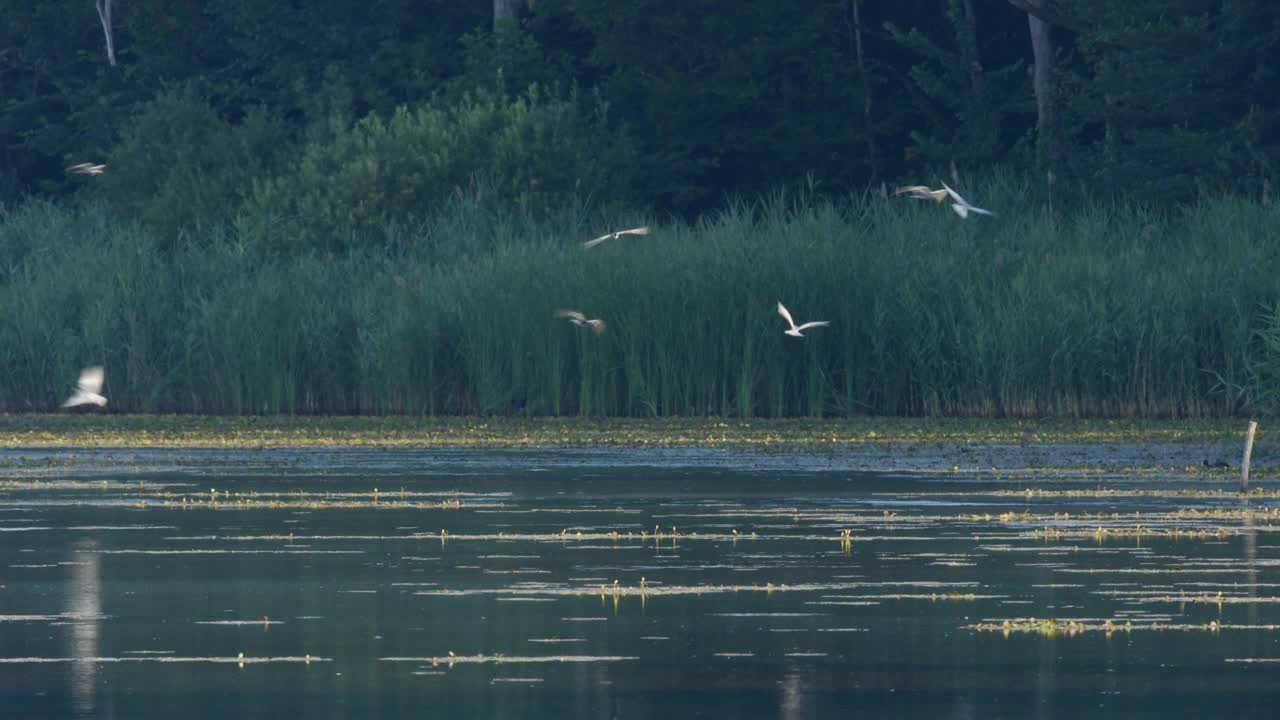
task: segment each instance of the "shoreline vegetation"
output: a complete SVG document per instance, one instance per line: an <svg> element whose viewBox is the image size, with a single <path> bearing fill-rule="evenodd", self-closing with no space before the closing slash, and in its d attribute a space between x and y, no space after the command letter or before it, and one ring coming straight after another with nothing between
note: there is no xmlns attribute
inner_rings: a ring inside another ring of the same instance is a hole
<svg viewBox="0 0 1280 720"><path fill-rule="evenodd" d="M1137 421L1131 420L1003 420L940 418L927 419L891 418L748 420L709 418L637 419L456 417L441 418L322 416L67 415L21 414L0 416L0 447L7 449L102 447L216 448L265 447L537 448L541 447L696 448L738 448L817 451L870 446L977 445L1064 443L1198 443L1234 448L1242 438L1241 422L1224 420Z"/></svg>
<svg viewBox="0 0 1280 720"><path fill-rule="evenodd" d="M83 13L82 0L50 0L10 14L15 62L1 63L0 125L15 130L0 164L0 412L53 412L84 368L103 367L111 412L224 415L715 417L1245 418L1280 411L1280 203L1275 200L1280 98L1272 89L1280 16L1262 0L1096 2L1056 32L1015 3L938 2L750 2L729 14L690 4L586 3L393 3L375 13L338 12L341 3L211 4L145 4L120 16L120 67L102 59L103 31L90 17L68 31L61 19ZM804 320L830 323L800 337L786 337L777 306ZM604 233L642 226L651 231L583 248ZM559 310L600 322L575 328Z"/></svg>
<svg viewBox="0 0 1280 720"><path fill-rule="evenodd" d="M111 410L128 413L692 417L831 417L890 416L1211 418L1272 412L1280 369L1280 247L1273 242L1280 206L1226 194L1163 209L1124 202L1092 201L1052 213L1030 180L1012 172L965 184L966 195L1000 211L1000 217L965 221L933 203L868 194L839 199L802 189L730 205L695 222L647 222L644 214L527 216L467 197L413 225L393 223L346 250L289 250L214 226L177 244L99 204L70 208L35 202L0 211L0 377L0 412L48 412L66 397L81 367L104 364ZM774 307L780 299L800 315L833 323L801 339L786 337ZM615 224L653 226L651 236L623 239L584 251L580 243ZM561 307L577 307L609 324L600 337L553 317Z"/></svg>

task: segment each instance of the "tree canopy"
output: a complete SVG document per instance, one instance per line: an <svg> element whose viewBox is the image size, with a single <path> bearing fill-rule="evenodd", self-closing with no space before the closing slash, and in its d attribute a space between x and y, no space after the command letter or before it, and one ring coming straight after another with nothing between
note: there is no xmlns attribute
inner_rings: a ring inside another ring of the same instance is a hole
<svg viewBox="0 0 1280 720"><path fill-rule="evenodd" d="M501 161L472 152L475 167L458 166L459 177L554 162L560 145L609 148L630 165L600 194L635 205L688 214L805 179L832 191L848 191L957 164L968 169L997 164L1049 169L1084 186L1177 201L1207 187L1253 191L1271 182L1280 148L1274 80L1280 51L1280 8L1269 0L915 0L879 4L854 0L743 0L730 6L707 0L544 0L490 4L418 0L252 2L247 0L118 0L111 9L115 65L108 61L103 25L91 0L0 1L6 22L0 32L0 198L71 195L86 185L63 168L88 159L130 164L126 174L156 182L175 172L168 165L217 166L210 174L223 195L202 197L177 223L196 222L202 208L225 213L246 196L267 194L298 171L289 157L322 157L328 142L350 157L353 137L405 126L408 117L453 117L488 102L525 97L526 106L564 102L583 117L557 125L557 137L529 135L529 143L509 143L504 153L535 151L531 143L549 142L539 156ZM1047 23L1053 71L1036 84L1028 13ZM534 173L563 184L568 169ZM1049 138L1055 152L1035 152Z"/></svg>

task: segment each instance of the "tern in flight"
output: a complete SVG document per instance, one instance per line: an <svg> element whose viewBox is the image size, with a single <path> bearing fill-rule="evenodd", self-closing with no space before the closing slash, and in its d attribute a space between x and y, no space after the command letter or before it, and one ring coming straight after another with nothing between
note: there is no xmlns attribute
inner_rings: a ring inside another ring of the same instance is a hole
<svg viewBox="0 0 1280 720"><path fill-rule="evenodd" d="M942 185L946 192L953 199L952 209L962 218L967 218L970 212L991 216L994 216L994 212L974 206L969 203L943 181Z"/></svg>
<svg viewBox="0 0 1280 720"><path fill-rule="evenodd" d="M588 319L583 313L573 310L558 310L555 317L562 318L566 318L576 325L590 327L598 336L604 332L606 325L605 321L601 319Z"/></svg>
<svg viewBox="0 0 1280 720"><path fill-rule="evenodd" d="M82 370L76 390L69 399L61 405L65 408L88 404L94 404L102 407L107 404L107 400L101 393L104 380L104 369L99 365Z"/></svg>
<svg viewBox="0 0 1280 720"><path fill-rule="evenodd" d="M94 164L85 162L77 164L66 168L67 172L79 174L92 175L99 175L103 173L106 167L106 164Z"/></svg>
<svg viewBox="0 0 1280 720"><path fill-rule="evenodd" d="M789 327L784 334L796 337L803 337L802 331L809 328L825 326L830 325L829 321L813 321L797 326L787 308L780 302L777 303L777 313L788 323Z"/></svg>
<svg viewBox="0 0 1280 720"><path fill-rule="evenodd" d="M632 229L615 231L583 243L584 249L589 249L607 240L616 239L623 235L645 235L649 234L649 227L640 227Z"/></svg>

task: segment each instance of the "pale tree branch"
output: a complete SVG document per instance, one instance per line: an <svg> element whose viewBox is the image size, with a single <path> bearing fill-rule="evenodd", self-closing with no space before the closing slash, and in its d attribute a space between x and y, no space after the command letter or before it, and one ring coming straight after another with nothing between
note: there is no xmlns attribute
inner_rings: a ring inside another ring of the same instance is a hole
<svg viewBox="0 0 1280 720"><path fill-rule="evenodd" d="M516 20L520 3L519 0L494 0L494 24L495 30L501 21L508 20Z"/></svg>
<svg viewBox="0 0 1280 720"><path fill-rule="evenodd" d="M1055 0L1008 0L1010 4L1045 23L1066 29L1081 35L1089 35L1095 30L1090 23L1071 16L1068 12L1062 9L1059 2Z"/></svg>
<svg viewBox="0 0 1280 720"><path fill-rule="evenodd" d="M106 50L109 63L113 68L117 64L116 59L113 32L111 18L111 0L96 0L96 8L104 31L106 46Z"/></svg>
<svg viewBox="0 0 1280 720"><path fill-rule="evenodd" d="M863 28L861 18L861 0L852 0L852 15L854 27L857 66L862 83L863 97L863 110L868 157L868 161L873 180L879 176L878 169L877 155L873 125L871 87L864 56L863 39Z"/></svg>
<svg viewBox="0 0 1280 720"><path fill-rule="evenodd" d="M1034 60L1032 68L1034 92L1037 110L1037 131L1038 159L1042 165L1051 168L1056 164L1056 129L1054 99L1055 90L1054 67L1055 56L1050 25L1035 15L1027 13Z"/></svg>

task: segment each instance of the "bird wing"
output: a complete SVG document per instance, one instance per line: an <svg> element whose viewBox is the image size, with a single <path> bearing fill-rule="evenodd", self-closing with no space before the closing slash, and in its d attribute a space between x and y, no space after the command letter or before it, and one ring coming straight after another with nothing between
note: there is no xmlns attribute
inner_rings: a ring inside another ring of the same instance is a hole
<svg viewBox="0 0 1280 720"><path fill-rule="evenodd" d="M95 394L100 394L105 376L104 369L100 366L95 366L84 369L81 374L78 381L78 393Z"/></svg>
<svg viewBox="0 0 1280 720"><path fill-rule="evenodd" d="M957 203L952 203L952 209L962 218L967 218L968 214L968 207L964 205Z"/></svg>
<svg viewBox="0 0 1280 720"><path fill-rule="evenodd" d="M625 234L636 235L646 235L650 232L648 226L626 230L620 231L619 230L617 234L621 235Z"/></svg>
<svg viewBox="0 0 1280 720"><path fill-rule="evenodd" d="M605 331L606 325L605 321L601 319L593 319L587 321L587 323L597 335L601 335Z"/></svg>
<svg viewBox="0 0 1280 720"><path fill-rule="evenodd" d="M971 205L955 191L944 182L942 182L943 187L950 196L958 203L967 207L971 207Z"/></svg>
<svg viewBox="0 0 1280 720"><path fill-rule="evenodd" d="M792 317L787 308L779 301L777 304L777 312L788 324L791 328L795 328L796 326Z"/></svg>
<svg viewBox="0 0 1280 720"><path fill-rule="evenodd" d="M95 164L86 162L77 164L66 168L67 172L92 175L102 174L106 166L105 164Z"/></svg>
<svg viewBox="0 0 1280 720"><path fill-rule="evenodd" d="M84 395L77 391L60 406L64 408L77 406L85 403Z"/></svg>
<svg viewBox="0 0 1280 720"><path fill-rule="evenodd" d="M556 312L556 317L561 318L567 318L584 324L587 320L584 314L578 311L563 309Z"/></svg>
<svg viewBox="0 0 1280 720"><path fill-rule="evenodd" d="M611 238L613 233L610 233L599 237L589 241L583 243L584 249L589 249Z"/></svg>
<svg viewBox="0 0 1280 720"><path fill-rule="evenodd" d="M947 194L945 190L932 190L924 186L911 186L911 187L899 189L905 193L909 193L910 198L926 200L932 200L939 203Z"/></svg>
<svg viewBox="0 0 1280 720"><path fill-rule="evenodd" d="M910 193L912 194L925 193L929 193L930 189L925 186L918 186L905 186L899 187L894 191L894 195L898 195Z"/></svg>
<svg viewBox="0 0 1280 720"><path fill-rule="evenodd" d="M796 327L797 332L803 331L808 328L826 326L831 323L828 321L812 321Z"/></svg>

